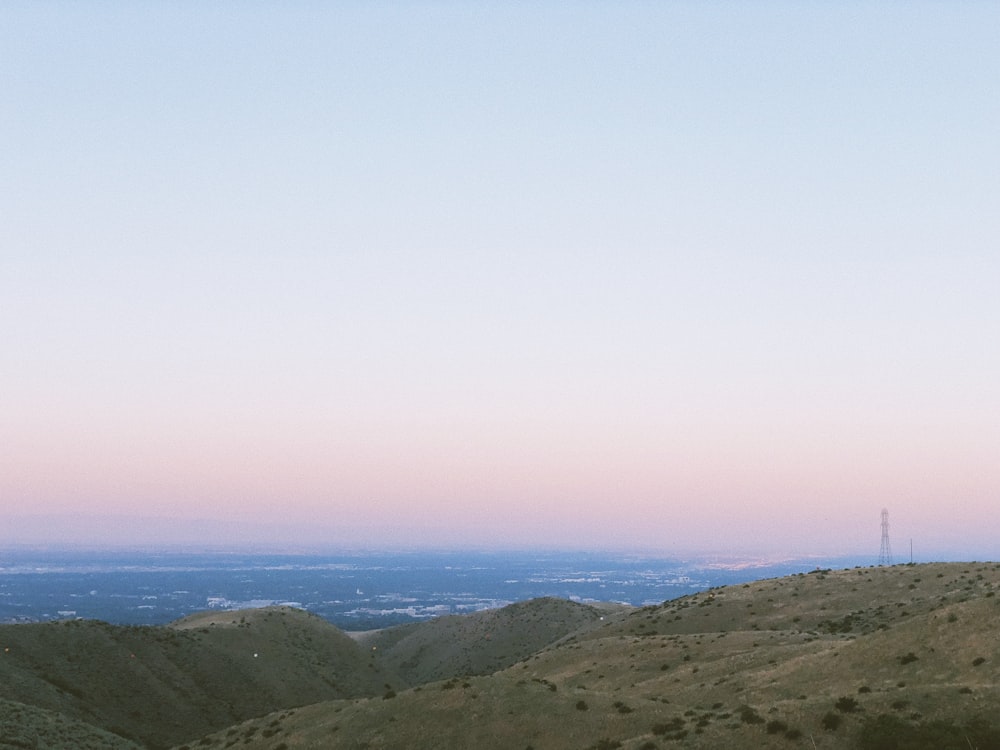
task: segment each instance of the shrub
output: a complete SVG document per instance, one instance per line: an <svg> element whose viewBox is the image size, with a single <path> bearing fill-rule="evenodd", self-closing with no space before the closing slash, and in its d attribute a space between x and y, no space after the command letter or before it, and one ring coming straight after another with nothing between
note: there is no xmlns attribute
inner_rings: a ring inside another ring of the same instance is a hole
<svg viewBox="0 0 1000 750"><path fill-rule="evenodd" d="M831 712L827 712L821 721L822 726L825 730L832 731L836 730L840 725L842 721L842 717L838 714Z"/></svg>
<svg viewBox="0 0 1000 750"><path fill-rule="evenodd" d="M979 666L985 662L987 660L983 657L977 657L972 661L972 665L975 666Z"/></svg>
<svg viewBox="0 0 1000 750"><path fill-rule="evenodd" d="M854 620L853 616L849 614L839 621L824 621L819 624L820 628L825 630L831 634L844 633L850 633L854 626Z"/></svg>
<svg viewBox="0 0 1000 750"><path fill-rule="evenodd" d="M765 727L768 734L778 734L786 732L788 728L787 724L783 721L776 719L774 719L767 722Z"/></svg>
<svg viewBox="0 0 1000 750"><path fill-rule="evenodd" d="M918 657L911 651L905 655L898 657L899 662L902 666L913 662L918 660Z"/></svg>
<svg viewBox="0 0 1000 750"><path fill-rule="evenodd" d="M583 700L579 700L575 706L577 710L585 711L588 710L588 704Z"/></svg>
<svg viewBox="0 0 1000 750"><path fill-rule="evenodd" d="M674 732L682 730L685 722L684 718L676 717L667 722L655 724L652 728L652 733L656 735L664 735L670 732Z"/></svg>
<svg viewBox="0 0 1000 750"><path fill-rule="evenodd" d="M843 696L836 701L835 706L839 711L846 713L852 713L858 710L860 708L858 701L853 698L847 696Z"/></svg>
<svg viewBox="0 0 1000 750"><path fill-rule="evenodd" d="M744 705L739 709L741 722L748 724L759 724L764 722L764 720L752 707Z"/></svg>

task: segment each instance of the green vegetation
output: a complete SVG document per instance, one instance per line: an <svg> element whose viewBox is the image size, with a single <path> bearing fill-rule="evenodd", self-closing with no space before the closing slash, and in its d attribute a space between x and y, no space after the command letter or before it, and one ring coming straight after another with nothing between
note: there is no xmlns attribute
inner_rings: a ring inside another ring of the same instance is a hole
<svg viewBox="0 0 1000 750"><path fill-rule="evenodd" d="M827 712L823 717L821 723L824 730L833 731L837 730L840 726L842 722L842 716L839 714L831 712Z"/></svg>
<svg viewBox="0 0 1000 750"><path fill-rule="evenodd" d="M997 750L1000 746L1000 729L982 720L975 720L966 725L957 724L949 720L937 720L912 724L891 715L882 714L865 721L862 727L858 744L859 750L967 750L971 747L980 750Z"/></svg>
<svg viewBox="0 0 1000 750"><path fill-rule="evenodd" d="M55 712L16 702L0 700L0 748L78 748L82 750L140 750L140 745L122 737L84 722L67 717Z"/></svg>
<svg viewBox="0 0 1000 750"><path fill-rule="evenodd" d="M852 713L858 710L861 705L853 697L843 696L836 701L835 706L836 709L844 713Z"/></svg>
<svg viewBox="0 0 1000 750"><path fill-rule="evenodd" d="M774 719L767 722L765 727L768 734L783 734L788 730L788 726L786 722L776 719Z"/></svg>

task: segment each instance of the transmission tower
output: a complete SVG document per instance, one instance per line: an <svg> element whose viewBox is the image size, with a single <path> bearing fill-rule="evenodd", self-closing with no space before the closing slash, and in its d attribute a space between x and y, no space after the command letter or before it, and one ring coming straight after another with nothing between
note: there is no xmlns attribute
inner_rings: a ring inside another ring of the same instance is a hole
<svg viewBox="0 0 1000 750"><path fill-rule="evenodd" d="M889 532L888 509L882 509L881 514L881 545L878 566L889 565L890 567L893 563L889 536Z"/></svg>

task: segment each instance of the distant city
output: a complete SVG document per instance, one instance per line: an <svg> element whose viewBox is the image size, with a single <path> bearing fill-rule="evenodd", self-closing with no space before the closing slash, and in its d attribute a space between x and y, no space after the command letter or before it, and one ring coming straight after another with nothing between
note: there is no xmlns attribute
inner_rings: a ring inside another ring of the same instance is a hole
<svg viewBox="0 0 1000 750"><path fill-rule="evenodd" d="M162 625L195 612L212 609L240 609L282 604L305 609L346 630L364 630L499 607L536 597L553 596L581 602L617 602L637 606L657 603L713 587L813 570L819 567L839 568L873 564L873 560L854 558L766 561L677 560L578 553L483 552L310 555L50 551L24 548L0 552L0 622L9 623L85 618L129 625Z"/></svg>

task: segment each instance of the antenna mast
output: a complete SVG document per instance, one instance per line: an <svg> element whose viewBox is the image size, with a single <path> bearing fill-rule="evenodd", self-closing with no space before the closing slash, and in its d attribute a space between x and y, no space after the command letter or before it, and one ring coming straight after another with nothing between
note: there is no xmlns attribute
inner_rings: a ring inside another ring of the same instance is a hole
<svg viewBox="0 0 1000 750"><path fill-rule="evenodd" d="M893 565L891 548L889 538L889 531L888 510L883 508L881 512L881 545L878 566Z"/></svg>

